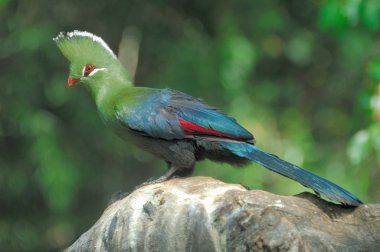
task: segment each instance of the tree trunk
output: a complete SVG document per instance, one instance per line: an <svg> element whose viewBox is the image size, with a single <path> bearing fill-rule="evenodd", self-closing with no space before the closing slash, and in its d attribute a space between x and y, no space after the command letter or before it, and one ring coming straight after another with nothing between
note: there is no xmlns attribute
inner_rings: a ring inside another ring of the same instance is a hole
<svg viewBox="0 0 380 252"><path fill-rule="evenodd" d="M229 184L207 177L192 177L184 179L172 179L166 182L143 187L109 205L97 222L72 245L66 251L232 251L380 251L380 205L362 205L358 207L346 207L327 202L309 193L304 193L294 196L281 196L258 190L248 190L239 185Z"/></svg>

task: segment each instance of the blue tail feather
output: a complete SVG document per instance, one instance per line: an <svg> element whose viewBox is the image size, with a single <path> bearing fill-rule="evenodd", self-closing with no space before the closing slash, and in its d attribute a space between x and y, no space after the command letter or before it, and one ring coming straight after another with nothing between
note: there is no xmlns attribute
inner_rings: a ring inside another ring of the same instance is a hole
<svg viewBox="0 0 380 252"><path fill-rule="evenodd" d="M357 206L363 203L358 198L351 193L337 185L323 178L275 156L266 152L251 144L228 142L219 142L222 146L238 156L246 158L256 162L270 170L280 174L296 181L307 187L308 187L334 201L339 202L345 205Z"/></svg>

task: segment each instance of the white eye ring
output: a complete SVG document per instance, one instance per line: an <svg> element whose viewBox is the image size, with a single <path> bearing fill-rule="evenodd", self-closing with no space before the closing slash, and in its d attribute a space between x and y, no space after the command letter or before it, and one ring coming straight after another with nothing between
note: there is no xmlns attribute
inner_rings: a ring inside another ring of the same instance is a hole
<svg viewBox="0 0 380 252"><path fill-rule="evenodd" d="M91 72L90 72L88 76L90 76L88 77L92 76L99 71L102 71L108 69L106 68L96 68Z"/></svg>

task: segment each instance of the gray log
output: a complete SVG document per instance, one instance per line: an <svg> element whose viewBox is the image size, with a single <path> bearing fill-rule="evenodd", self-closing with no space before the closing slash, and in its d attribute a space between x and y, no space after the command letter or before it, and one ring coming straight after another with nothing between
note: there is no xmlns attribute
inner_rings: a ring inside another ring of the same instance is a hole
<svg viewBox="0 0 380 252"><path fill-rule="evenodd" d="M143 187L108 206L99 220L70 247L66 251L232 251L380 251L380 205L362 205L358 207L345 207L324 201L310 193L305 193L295 196L281 196L258 190L248 190L239 185L229 184L207 177L192 177L184 179L173 179L163 183Z"/></svg>

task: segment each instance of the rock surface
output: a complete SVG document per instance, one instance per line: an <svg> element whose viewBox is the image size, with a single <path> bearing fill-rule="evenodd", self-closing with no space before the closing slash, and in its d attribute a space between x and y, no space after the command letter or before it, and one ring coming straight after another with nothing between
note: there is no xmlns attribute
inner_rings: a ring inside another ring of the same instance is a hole
<svg viewBox="0 0 380 252"><path fill-rule="evenodd" d="M258 190L248 190L239 185L229 184L207 177L192 177L183 179L173 179L163 183L143 187L109 205L97 222L72 245L66 251L257 251L380 251L380 205L362 205L356 208L337 205L325 201L309 193L305 193L295 196L281 196Z"/></svg>

